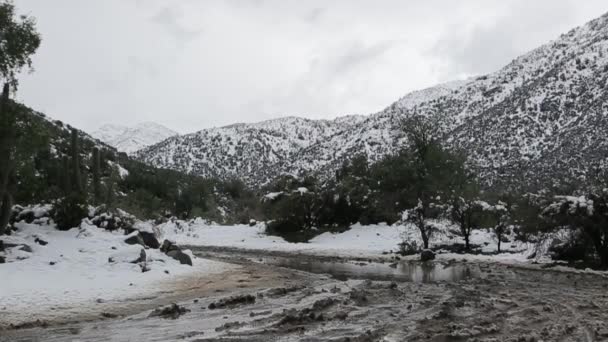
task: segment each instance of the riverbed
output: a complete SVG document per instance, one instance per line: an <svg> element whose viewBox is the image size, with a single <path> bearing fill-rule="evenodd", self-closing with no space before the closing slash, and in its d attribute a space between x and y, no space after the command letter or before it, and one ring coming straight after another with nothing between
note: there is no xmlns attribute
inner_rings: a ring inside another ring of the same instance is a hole
<svg viewBox="0 0 608 342"><path fill-rule="evenodd" d="M237 253L233 250L195 250L199 256L238 265L224 285L220 279L204 291L191 291L199 285L194 281L174 290L179 293L191 288L189 295L175 297L186 312L177 318L148 317L153 309L140 307L140 313L127 312L114 318L0 332L0 341L542 341L600 341L608 339L608 280L603 276L544 270L534 270L498 264L450 262L420 262L397 260L386 262L265 253Z"/></svg>

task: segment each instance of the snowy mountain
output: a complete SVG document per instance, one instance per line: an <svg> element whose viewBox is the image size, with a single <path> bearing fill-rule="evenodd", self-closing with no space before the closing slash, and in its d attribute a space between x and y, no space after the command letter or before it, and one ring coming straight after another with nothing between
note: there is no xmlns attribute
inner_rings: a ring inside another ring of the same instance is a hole
<svg viewBox="0 0 608 342"><path fill-rule="evenodd" d="M151 122L145 122L132 127L109 124L104 125L96 131L91 133L92 136L114 147L121 152L132 153L143 148L157 143L167 138L177 135L178 133L169 129L162 125Z"/></svg>
<svg viewBox="0 0 608 342"><path fill-rule="evenodd" d="M510 64L494 73L463 81L452 82L408 94L381 112L367 116L356 116L327 121L318 121L291 117L250 124L241 124L205 130L189 135L174 137L138 152L137 157L156 166L172 168L198 174L225 177L238 176L253 184L261 184L282 173L299 174L312 171L327 176L346 159L365 152L371 160L377 160L386 154L396 152L404 142L401 126L403 119L415 115L423 115L436 122L438 131L447 147L467 152L470 162L487 186L508 186L519 184L531 187L562 185L568 182L584 182L595 176L599 167L608 165L608 93L608 14L566 33L555 40L513 60Z"/></svg>

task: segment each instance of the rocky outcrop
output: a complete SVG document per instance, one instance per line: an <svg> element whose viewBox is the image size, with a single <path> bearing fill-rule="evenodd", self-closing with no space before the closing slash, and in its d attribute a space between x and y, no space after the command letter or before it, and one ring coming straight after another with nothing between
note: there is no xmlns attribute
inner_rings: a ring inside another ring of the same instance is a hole
<svg viewBox="0 0 608 342"><path fill-rule="evenodd" d="M161 251L170 257L180 262L180 264L186 264L192 266L192 259L189 255L185 253L176 245L172 242L168 240L164 240L161 247Z"/></svg>

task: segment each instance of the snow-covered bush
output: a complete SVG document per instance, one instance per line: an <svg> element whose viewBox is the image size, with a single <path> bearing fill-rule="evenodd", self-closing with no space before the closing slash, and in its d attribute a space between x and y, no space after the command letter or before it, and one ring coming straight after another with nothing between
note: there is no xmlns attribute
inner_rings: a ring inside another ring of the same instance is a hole
<svg viewBox="0 0 608 342"><path fill-rule="evenodd" d="M572 236L579 236L579 240L586 241L586 246L592 246L601 266L608 267L608 189L604 189L600 194L592 194L584 196L555 196L554 201L543 209L542 215L553 223L556 227L565 227L580 232L581 236L575 234Z"/></svg>

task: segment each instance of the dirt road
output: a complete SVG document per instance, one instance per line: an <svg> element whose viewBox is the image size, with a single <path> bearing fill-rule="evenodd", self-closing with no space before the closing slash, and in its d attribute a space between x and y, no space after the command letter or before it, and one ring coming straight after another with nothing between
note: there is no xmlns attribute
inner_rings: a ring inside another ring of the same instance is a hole
<svg viewBox="0 0 608 342"><path fill-rule="evenodd" d="M149 311L122 318L42 329L38 328L7 332L0 340L25 341L338 341L608 341L608 280L601 276L521 269L500 265L476 264L433 264L429 266L333 261L337 264L318 272L317 259L299 256L295 264L287 264L282 260L262 255L240 255L216 253L215 257L224 261L230 260L243 266L242 272L230 276L226 284L219 282L208 292L191 292L194 297L181 303L188 312L176 319L149 318ZM183 283L183 294L201 285ZM424 275L420 277L403 278L400 274L415 274L419 271ZM438 277L446 272L455 274L452 278ZM336 270L337 278L316 273L332 273Z"/></svg>

